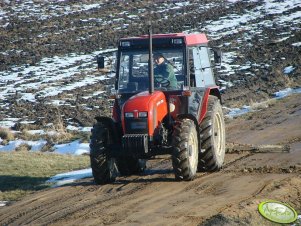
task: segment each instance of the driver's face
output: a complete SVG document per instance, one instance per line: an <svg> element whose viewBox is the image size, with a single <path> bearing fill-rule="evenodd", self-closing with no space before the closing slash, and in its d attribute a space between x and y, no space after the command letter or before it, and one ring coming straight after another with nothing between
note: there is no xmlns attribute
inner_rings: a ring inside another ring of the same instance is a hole
<svg viewBox="0 0 301 226"><path fill-rule="evenodd" d="M156 64L159 65L163 63L164 62L164 58L162 57L158 57L154 59Z"/></svg>

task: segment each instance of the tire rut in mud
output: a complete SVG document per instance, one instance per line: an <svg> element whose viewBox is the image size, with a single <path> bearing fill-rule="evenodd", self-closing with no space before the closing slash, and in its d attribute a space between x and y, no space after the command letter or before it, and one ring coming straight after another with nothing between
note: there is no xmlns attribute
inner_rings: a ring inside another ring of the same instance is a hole
<svg viewBox="0 0 301 226"><path fill-rule="evenodd" d="M60 224L63 222L73 221L77 219L87 219L94 216L101 216L105 210L117 205L123 206L123 199L130 200L132 195L144 189L153 181L169 181L170 174L158 174L152 173L151 175L143 174L139 176L123 177L118 178L116 183L103 186L94 185L92 181L75 183L72 187L67 186L60 188L54 188L55 190L45 194L42 193L32 200L25 201L18 207L18 211L12 214L3 215L0 219L1 224L7 225L24 223L29 224ZM165 167L166 161L164 160L160 162L152 165L155 167L162 165ZM110 222L110 220L103 218L103 223ZM166 172L172 172L170 170ZM45 201L42 199L45 197Z"/></svg>

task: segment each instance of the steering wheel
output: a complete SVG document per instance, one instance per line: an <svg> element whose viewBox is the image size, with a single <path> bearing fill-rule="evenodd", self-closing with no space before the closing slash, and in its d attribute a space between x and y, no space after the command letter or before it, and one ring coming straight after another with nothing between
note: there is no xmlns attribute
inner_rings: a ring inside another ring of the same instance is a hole
<svg viewBox="0 0 301 226"><path fill-rule="evenodd" d="M159 76L161 77L156 77L155 79L156 83L158 83L163 87L167 88L170 84L170 81L166 78Z"/></svg>

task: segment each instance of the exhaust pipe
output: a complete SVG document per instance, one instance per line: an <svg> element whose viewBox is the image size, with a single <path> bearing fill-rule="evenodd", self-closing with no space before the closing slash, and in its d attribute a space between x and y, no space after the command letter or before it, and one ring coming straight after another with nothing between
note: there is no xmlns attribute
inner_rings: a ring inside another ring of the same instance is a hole
<svg viewBox="0 0 301 226"><path fill-rule="evenodd" d="M154 77L153 62L152 45L152 28L150 20L148 25L149 27L149 31L148 29L149 33L149 92L151 95L154 91Z"/></svg>

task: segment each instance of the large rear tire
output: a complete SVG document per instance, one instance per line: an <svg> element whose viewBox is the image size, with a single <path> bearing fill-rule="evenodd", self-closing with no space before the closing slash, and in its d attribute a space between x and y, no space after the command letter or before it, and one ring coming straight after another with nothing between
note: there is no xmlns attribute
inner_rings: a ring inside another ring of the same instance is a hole
<svg viewBox="0 0 301 226"><path fill-rule="evenodd" d="M222 109L220 102L218 98L214 96L209 96L207 112L200 126L201 148L199 155L198 168L201 171L216 171L220 170L222 166L224 161L225 151L225 128L224 117Z"/></svg>
<svg viewBox="0 0 301 226"><path fill-rule="evenodd" d="M173 147L172 163L176 180L193 180L196 175L197 168L198 162L198 138L195 124L192 120L188 119L184 119L178 120L175 124L172 143Z"/></svg>
<svg viewBox="0 0 301 226"><path fill-rule="evenodd" d="M117 163L118 168L120 175L125 176L131 175L134 174L138 174L142 172L143 172L146 167L146 160L144 159L140 159L128 156L129 157L122 157L118 158Z"/></svg>
<svg viewBox="0 0 301 226"><path fill-rule="evenodd" d="M116 164L115 158L113 158L108 155L109 151L107 148L108 144L112 143L112 133L108 127L102 123L98 122L93 127L91 131L90 150L90 159L92 171L93 176L96 184L104 184L114 182L118 174L118 170Z"/></svg>

